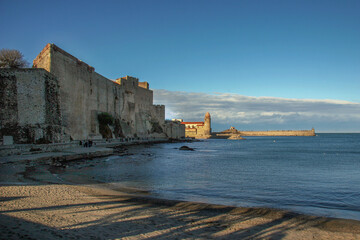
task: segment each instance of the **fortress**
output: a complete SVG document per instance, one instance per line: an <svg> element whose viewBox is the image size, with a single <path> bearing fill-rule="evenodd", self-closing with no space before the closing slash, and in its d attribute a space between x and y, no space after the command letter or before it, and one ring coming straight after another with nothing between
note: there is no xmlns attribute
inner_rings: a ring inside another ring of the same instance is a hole
<svg viewBox="0 0 360 240"><path fill-rule="evenodd" d="M148 82L140 82L137 78L128 76L119 78L113 81L95 72L93 67L85 63L53 44L47 44L33 62L33 68L23 69L0 68L0 139L13 138L15 143L50 143L67 142L72 140L124 138L166 138L177 139L185 137L202 139L231 137L238 140L240 136L315 136L315 130L285 131L239 131L233 128L219 133L212 133L210 112L205 113L204 122L165 121L165 105L153 105L153 91L150 91Z"/></svg>
<svg viewBox="0 0 360 240"><path fill-rule="evenodd" d="M153 94L147 82L141 82L136 78L128 76L119 78L113 81L95 72L95 69L53 44L47 44L33 62L33 69L0 69L0 140L5 136L12 136L15 143L42 143L63 142L74 140L109 138L142 138L146 137L159 138L181 138L185 136L185 127L179 123L165 121L165 105L153 105Z"/></svg>

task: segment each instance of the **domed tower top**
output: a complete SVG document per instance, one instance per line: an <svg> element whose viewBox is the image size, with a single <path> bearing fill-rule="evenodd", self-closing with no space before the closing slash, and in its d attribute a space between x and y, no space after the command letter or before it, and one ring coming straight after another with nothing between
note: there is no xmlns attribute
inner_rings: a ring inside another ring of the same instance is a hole
<svg viewBox="0 0 360 240"><path fill-rule="evenodd" d="M211 113L207 112L206 111L205 118L211 118L210 114Z"/></svg>

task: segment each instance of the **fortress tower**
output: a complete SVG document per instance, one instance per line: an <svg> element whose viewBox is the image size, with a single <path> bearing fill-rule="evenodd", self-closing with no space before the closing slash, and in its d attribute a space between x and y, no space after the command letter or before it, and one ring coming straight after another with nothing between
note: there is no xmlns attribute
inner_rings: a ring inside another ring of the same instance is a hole
<svg viewBox="0 0 360 240"><path fill-rule="evenodd" d="M210 135L211 133L211 117L209 112L208 111L205 115L204 122L204 135Z"/></svg>

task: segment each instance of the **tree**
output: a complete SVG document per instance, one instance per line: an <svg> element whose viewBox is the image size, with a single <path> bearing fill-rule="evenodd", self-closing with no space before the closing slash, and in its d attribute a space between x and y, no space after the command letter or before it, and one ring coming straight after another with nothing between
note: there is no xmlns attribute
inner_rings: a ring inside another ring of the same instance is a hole
<svg viewBox="0 0 360 240"><path fill-rule="evenodd" d="M23 68L28 66L28 62L24 59L23 55L20 51L12 49L1 49L0 52L0 68Z"/></svg>

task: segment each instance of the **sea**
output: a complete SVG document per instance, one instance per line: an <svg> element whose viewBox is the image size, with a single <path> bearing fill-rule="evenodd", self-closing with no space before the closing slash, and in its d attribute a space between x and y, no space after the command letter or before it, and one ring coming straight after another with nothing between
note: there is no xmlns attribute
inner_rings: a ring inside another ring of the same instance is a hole
<svg viewBox="0 0 360 240"><path fill-rule="evenodd" d="M144 191L157 198L191 201L242 207L262 207L289 210L295 212L320 216L354 219L360 220L360 134L318 134L314 137L247 137L243 140L211 139L197 142L179 143L169 143L129 147L123 154L97 159L95 164L72 162L63 173L56 176L69 180L76 175L80 178L96 179L96 181ZM183 145L190 147L195 151L178 150Z"/></svg>
<svg viewBox="0 0 360 240"><path fill-rule="evenodd" d="M147 193L156 198L191 201L242 207L261 207L288 210L299 213L320 216L353 219L360 220L360 134L319 134L313 137L248 137L244 140L210 139L202 141L131 146L112 156L90 160L72 161L63 170L50 169L50 172L62 181L107 183L120 188L137 189ZM178 150L183 145L190 147L195 151ZM33 168L30 175L35 176L37 171L42 168Z"/></svg>

